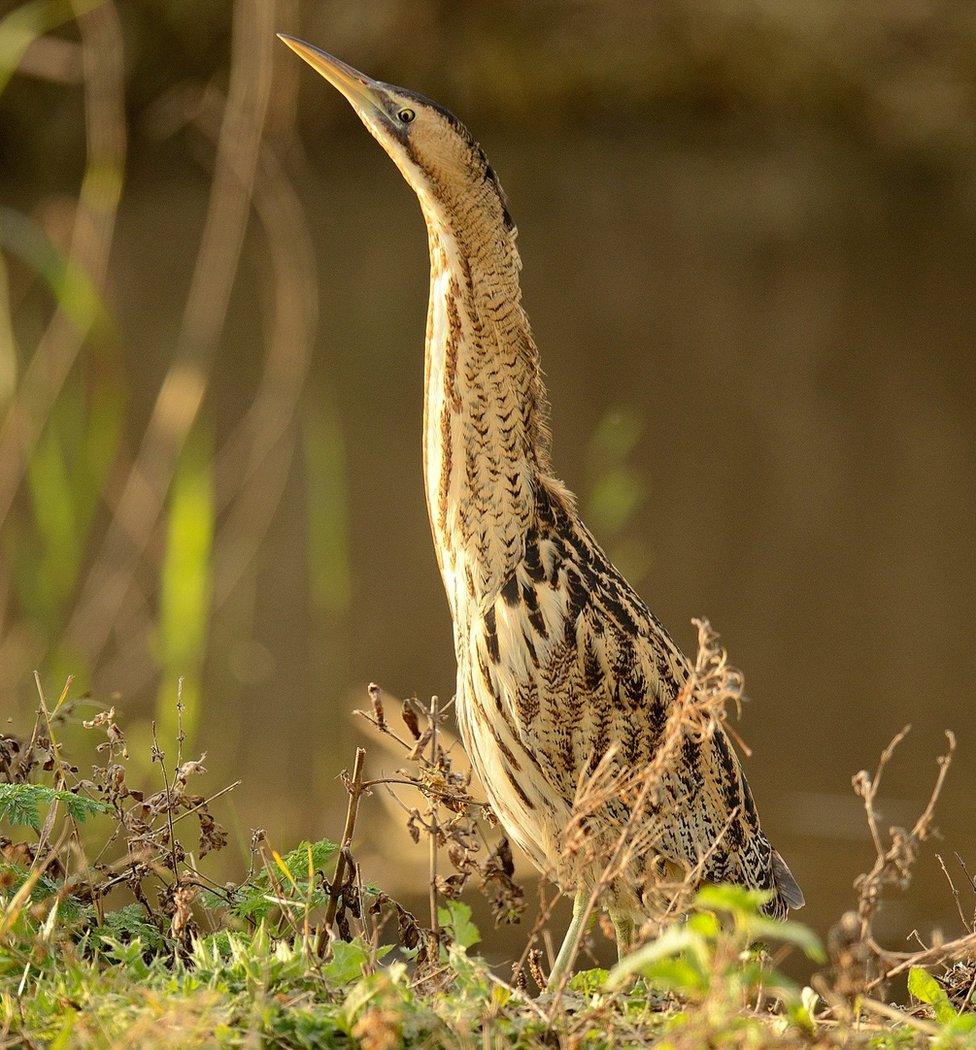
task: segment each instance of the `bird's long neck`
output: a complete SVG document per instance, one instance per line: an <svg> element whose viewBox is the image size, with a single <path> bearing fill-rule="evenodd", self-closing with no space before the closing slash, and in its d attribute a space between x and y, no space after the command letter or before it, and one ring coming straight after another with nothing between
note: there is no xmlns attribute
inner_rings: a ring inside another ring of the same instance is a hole
<svg viewBox="0 0 976 1050"><path fill-rule="evenodd" d="M428 226L431 267L431 286L426 345L424 461L427 500L437 554L457 629L464 601L480 602L495 595L521 555L525 533L533 517L535 488L549 471L546 399L536 349L520 299L518 255L514 229L496 192L480 187L454 201L423 202Z"/></svg>

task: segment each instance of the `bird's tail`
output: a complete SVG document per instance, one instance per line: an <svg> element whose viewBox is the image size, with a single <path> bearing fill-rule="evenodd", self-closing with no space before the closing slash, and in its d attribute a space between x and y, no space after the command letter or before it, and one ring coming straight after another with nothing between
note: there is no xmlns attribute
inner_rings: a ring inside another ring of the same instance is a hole
<svg viewBox="0 0 976 1050"><path fill-rule="evenodd" d="M770 917L780 920L786 919L790 911L802 908L805 904L803 893L783 858L769 843L760 830L744 849L733 854L715 858L716 863L706 871L705 880L711 882L730 882L747 888L772 892L773 896L763 908L763 912Z"/></svg>
<svg viewBox="0 0 976 1050"><path fill-rule="evenodd" d="M773 848L771 856L771 871L773 887L778 895L771 903L771 909L783 918L789 910L796 910L802 908L805 903L804 895L786 863L778 852Z"/></svg>

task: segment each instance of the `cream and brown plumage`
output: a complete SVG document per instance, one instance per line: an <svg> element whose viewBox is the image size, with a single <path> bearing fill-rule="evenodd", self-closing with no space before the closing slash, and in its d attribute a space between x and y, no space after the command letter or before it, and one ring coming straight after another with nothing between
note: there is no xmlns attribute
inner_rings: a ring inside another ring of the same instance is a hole
<svg viewBox="0 0 976 1050"><path fill-rule="evenodd" d="M551 472L546 401L537 350L521 302L516 232L503 191L481 148L455 116L421 95L373 80L308 44L286 37L284 41L342 92L396 164L420 200L429 236L431 283L426 337L424 447L426 493L436 552L453 618L457 665L457 711L463 743L504 828L541 870L558 873L562 840L580 780L611 749L622 770L646 768L660 744L669 709L691 669L668 633L607 558L577 513L573 497ZM687 734L664 783L654 852L679 870L700 866L703 878L774 891L769 911L780 916L804 901L786 865L762 832L748 784L726 734L720 729L705 737ZM639 917L637 895L620 890L607 904L618 920Z"/></svg>

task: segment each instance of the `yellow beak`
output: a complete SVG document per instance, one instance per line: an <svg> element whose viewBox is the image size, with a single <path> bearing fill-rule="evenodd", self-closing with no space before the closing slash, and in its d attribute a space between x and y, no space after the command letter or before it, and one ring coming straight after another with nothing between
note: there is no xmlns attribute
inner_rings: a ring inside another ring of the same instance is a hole
<svg viewBox="0 0 976 1050"><path fill-rule="evenodd" d="M380 109L376 82L342 61L316 47L286 34L280 33L276 35L297 54L341 92L359 112L364 105L374 109Z"/></svg>

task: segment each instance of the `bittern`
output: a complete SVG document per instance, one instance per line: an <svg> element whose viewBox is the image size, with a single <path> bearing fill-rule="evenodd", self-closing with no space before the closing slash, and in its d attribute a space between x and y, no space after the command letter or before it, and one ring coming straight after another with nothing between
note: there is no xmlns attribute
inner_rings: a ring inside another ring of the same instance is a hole
<svg viewBox="0 0 976 1050"><path fill-rule="evenodd" d="M431 277L426 336L423 452L426 498L436 553L453 620L457 668L456 707L463 745L506 832L542 871L557 873L579 783L610 752L623 772L646 768L655 755L668 714L693 669L669 634L612 564L580 518L573 496L552 473L546 399L538 353L521 300L516 230L502 186L478 143L456 116L423 95L372 79L310 44L283 35L285 42L344 95L419 198L428 231ZM726 733L720 727L710 734L687 734L665 776L653 851L660 861L712 881L772 891L767 910L778 917L804 903L798 884L761 829L750 788ZM642 915L640 894L617 885L604 903L616 927L619 951ZM551 982L562 978L577 940L593 876L583 871L578 880L573 922L552 970Z"/></svg>

